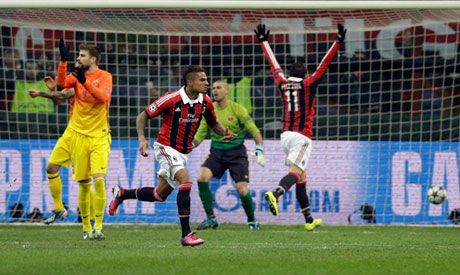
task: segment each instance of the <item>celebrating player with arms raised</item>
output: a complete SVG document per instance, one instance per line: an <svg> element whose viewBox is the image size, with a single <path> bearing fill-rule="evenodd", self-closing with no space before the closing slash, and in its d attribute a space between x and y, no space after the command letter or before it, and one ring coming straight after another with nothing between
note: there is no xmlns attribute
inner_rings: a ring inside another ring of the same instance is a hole
<svg viewBox="0 0 460 275"><path fill-rule="evenodd" d="M290 72L290 77L286 78L283 71L275 57L268 41L270 31L265 29L265 25L260 24L255 31L255 33L260 42L265 55L268 60L283 104L282 115L282 125L281 144L286 157L286 165L289 165L289 173L281 179L278 186L275 191L266 193L265 196L273 215L278 215L277 202L278 198L288 191L291 186L296 184L296 196L300 207L306 221L305 228L309 231L322 224L322 219L313 219L310 208L308 198L306 191L306 169L310 156L312 148L312 130L316 99L315 96L317 81L325 72L338 51L345 38L346 31L342 25L338 24L338 37L312 76L307 77L307 69L304 63L298 62L292 65Z"/></svg>

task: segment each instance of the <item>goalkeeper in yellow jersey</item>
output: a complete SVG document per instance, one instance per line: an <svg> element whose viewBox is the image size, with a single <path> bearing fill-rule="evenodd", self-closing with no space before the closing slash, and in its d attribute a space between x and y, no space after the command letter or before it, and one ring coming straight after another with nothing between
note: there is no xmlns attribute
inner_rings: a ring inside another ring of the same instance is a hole
<svg viewBox="0 0 460 275"><path fill-rule="evenodd" d="M68 214L67 209L65 209L62 200L62 182L59 174L59 170L61 166L69 167L70 162L70 157L69 138L64 138L68 136L68 128L66 128L65 132L58 140L48 160L46 168L50 191L54 202L54 209L51 216L44 221L45 224L51 224L60 219L64 220ZM69 119L72 115L74 102L74 89L65 89L58 92L56 82L50 75L44 78L46 86L51 90L47 92L34 89L29 89L29 95L33 98L38 97L38 96L52 99L55 105L60 105L64 100L69 99ZM90 190L90 200L91 204L90 211L90 219L95 219L93 204L95 195L93 187Z"/></svg>
<svg viewBox="0 0 460 275"><path fill-rule="evenodd" d="M226 82L222 80L218 80L213 84L212 91L214 100L213 104L218 121L232 132L238 135L229 142L223 141L221 137L211 132L211 146L210 153L201 167L199 172L198 179L199 195L202 201L207 217L205 221L196 228L199 230L210 228L217 229L218 223L213 211L213 199L209 184L212 177L221 178L225 171L229 170L232 178L236 184L236 188L242 202L243 207L247 216L248 225L250 230L259 230L259 225L255 218L253 202L252 198L248 191L249 173L249 165L246 147L244 145L244 130L247 129L249 133L253 136L256 143L256 150L254 154L257 158L257 163L263 167L265 163L263 152L263 141L261 133L248 113L244 106L228 99L229 88ZM194 138L194 146L198 146L206 136L208 131L208 126L203 119Z"/></svg>
<svg viewBox="0 0 460 275"><path fill-rule="evenodd" d="M68 126L71 161L73 165L73 179L79 182L79 190L78 199L83 225L83 240L89 240L96 239L101 240L105 238L102 229L102 223L105 210L106 195L105 184L105 176L109 158L111 138L108 119L112 90L112 75L98 67L101 56L97 46L83 43L79 45L79 54L77 58L77 66L72 74L66 75L67 69L67 62L69 55L69 47L65 45L62 37L59 46L61 57L61 61L58 68L56 83L63 88L74 88L75 92L73 113ZM95 190L94 208L95 214L95 220L94 229L92 228L89 215L90 209L90 200L91 178L92 177Z"/></svg>

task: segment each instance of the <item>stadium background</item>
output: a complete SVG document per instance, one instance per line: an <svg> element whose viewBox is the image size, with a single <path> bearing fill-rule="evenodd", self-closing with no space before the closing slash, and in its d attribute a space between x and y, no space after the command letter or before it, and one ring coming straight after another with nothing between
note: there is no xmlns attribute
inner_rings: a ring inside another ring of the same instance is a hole
<svg viewBox="0 0 460 275"><path fill-rule="evenodd" d="M274 220L261 198L264 191L272 189L286 170L282 163L283 155L279 145L281 107L267 62L252 32L257 23L265 23L272 31L271 44L282 67L286 70L292 61L305 61L312 73L336 36L335 23L344 23L349 30L345 44L319 84L314 132L314 149L308 169L308 187L313 212L328 223L348 223L347 216L367 202L376 209L376 223L450 223L447 217L450 211L460 207L459 176L459 143L460 79L458 63L459 23L455 11L276 11L170 10L102 10L89 12L78 10L53 11L47 10L2 10L0 93L0 221L10 222L9 207L19 201L24 204L27 213L36 207L47 215L53 209L44 170L46 160L56 141L67 125L68 106L64 104L51 113L11 112L17 81L26 81L26 65L32 62L38 65L38 78L54 74L59 60L55 50L62 35L73 51L81 42L96 43L103 51L101 66L113 74L114 80L110 118L113 142L107 179L107 191L115 184L131 187L154 184L157 165L152 158L140 158L138 153L134 117L161 94L180 88L180 70L190 64L198 64L206 68L211 81L222 78L234 83L245 77L251 79L249 99L252 105L252 115L265 139L267 165L263 170L251 159L250 190L254 197L257 219L263 223L302 223L293 192L289 192L280 203L282 215ZM105 218L107 222L178 222L176 206L173 194L166 203L158 204L130 202L125 204L117 216ZM218 218L221 222L244 223L244 215L227 174L222 180L212 182ZM64 199L72 211L69 220L76 221L77 187L68 177L70 173L64 169ZM429 205L425 195L427 188L437 184L446 187L449 199L441 206ZM194 181L200 164L208 152L208 143L204 143L191 155L189 170ZM192 196L192 221L197 222L204 218L195 186ZM154 139L162 121L157 118L150 122L149 136ZM247 141L247 147L253 149L253 141ZM364 222L355 214L354 222Z"/></svg>

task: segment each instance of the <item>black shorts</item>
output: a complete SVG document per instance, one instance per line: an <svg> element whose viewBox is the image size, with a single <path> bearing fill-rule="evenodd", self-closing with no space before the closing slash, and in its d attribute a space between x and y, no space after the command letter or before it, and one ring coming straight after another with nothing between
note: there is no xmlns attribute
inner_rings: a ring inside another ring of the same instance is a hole
<svg viewBox="0 0 460 275"><path fill-rule="evenodd" d="M220 179L227 169L230 171L230 174L235 183L240 182L249 182L249 164L246 147L242 144L234 148L228 150L224 150L211 148L210 153L206 159L202 166L210 169L214 177Z"/></svg>

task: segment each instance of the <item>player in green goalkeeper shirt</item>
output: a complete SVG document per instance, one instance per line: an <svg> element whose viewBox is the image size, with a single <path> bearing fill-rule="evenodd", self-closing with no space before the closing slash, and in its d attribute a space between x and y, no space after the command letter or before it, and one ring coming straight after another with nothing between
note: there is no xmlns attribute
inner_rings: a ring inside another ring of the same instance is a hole
<svg viewBox="0 0 460 275"><path fill-rule="evenodd" d="M228 99L229 88L226 82L222 80L218 80L213 83L212 91L214 102L214 108L218 120L224 127L228 127L232 132L238 135L229 142L223 141L221 137L211 132L211 146L210 153L201 167L199 172L198 179L199 195L202 201L207 217L207 219L196 228L199 230L210 228L216 229L218 225L213 209L213 199L209 184L210 179L215 177L220 179L227 169L229 170L232 178L235 182L237 191L241 199L243 207L248 219L248 225L251 230L259 230L259 224L255 219L253 201L251 196L248 191L249 173L249 164L246 147L244 145L244 133L245 127L253 137L256 143L256 151L252 154L257 157L257 163L263 167L265 163L263 152L263 141L261 133L248 113L244 106ZM195 147L199 145L206 136L208 132L208 126L203 119L193 141Z"/></svg>

